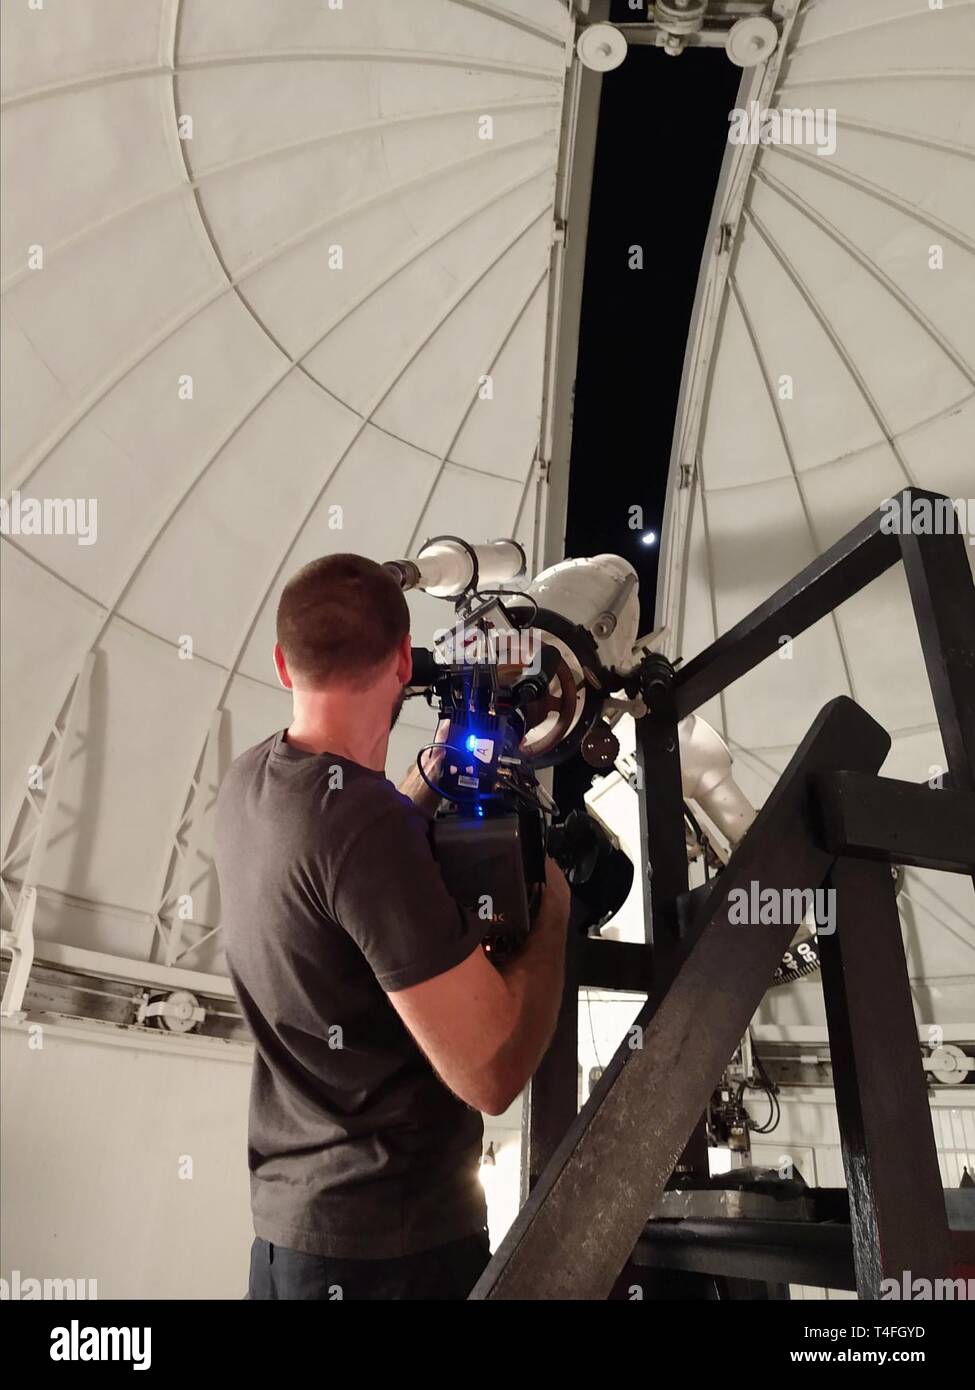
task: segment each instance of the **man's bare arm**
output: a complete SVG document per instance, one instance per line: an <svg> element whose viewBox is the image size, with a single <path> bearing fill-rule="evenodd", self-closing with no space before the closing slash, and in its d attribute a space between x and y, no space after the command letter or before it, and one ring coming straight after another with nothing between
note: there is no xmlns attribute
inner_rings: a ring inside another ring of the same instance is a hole
<svg viewBox="0 0 975 1390"><path fill-rule="evenodd" d="M467 1103L490 1114L501 1114L513 1102L537 1068L554 1032L563 990L566 931L569 913L569 889L561 870L549 859L546 864L546 883L537 919L521 953L499 972L478 949L461 964L421 984L388 994L391 1002L443 1081Z"/></svg>

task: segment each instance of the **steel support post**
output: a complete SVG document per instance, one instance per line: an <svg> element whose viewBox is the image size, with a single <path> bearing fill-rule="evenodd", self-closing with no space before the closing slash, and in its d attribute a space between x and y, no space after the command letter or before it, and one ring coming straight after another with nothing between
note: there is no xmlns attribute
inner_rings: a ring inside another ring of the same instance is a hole
<svg viewBox="0 0 975 1390"><path fill-rule="evenodd" d="M651 948L656 989L665 988L676 974L684 952L677 900L688 892L688 867L677 716L674 700L674 671L659 657L652 664L643 692L650 712L636 722L636 745L642 862L649 877L645 886L645 937ZM702 1115L674 1168L705 1178L709 1173L706 1124Z"/></svg>
<svg viewBox="0 0 975 1390"><path fill-rule="evenodd" d="M950 772L951 787L975 792L975 589L963 535L902 535L901 548L924 657Z"/></svg>
<svg viewBox="0 0 975 1390"><path fill-rule="evenodd" d="M883 1278L901 1279L903 1272L931 1279L947 1277L951 1261L947 1217L892 876L889 865L850 858L837 859L828 884L836 893L836 932L818 936L837 1110L848 1186L857 1286L861 1298L880 1299Z"/></svg>
<svg viewBox="0 0 975 1390"><path fill-rule="evenodd" d="M899 538L922 648L948 765L950 787L975 793L975 589L963 534L929 535L904 534Z"/></svg>
<svg viewBox="0 0 975 1390"><path fill-rule="evenodd" d="M570 936L567 943L565 977L562 1002L552 1041L524 1094L521 1145L521 1198L524 1203L578 1113L578 1023L579 967L585 942L582 938Z"/></svg>

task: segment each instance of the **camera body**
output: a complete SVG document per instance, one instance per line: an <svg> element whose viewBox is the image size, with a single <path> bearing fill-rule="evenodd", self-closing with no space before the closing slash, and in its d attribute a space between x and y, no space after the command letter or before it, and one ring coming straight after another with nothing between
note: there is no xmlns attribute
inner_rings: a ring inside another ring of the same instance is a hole
<svg viewBox="0 0 975 1390"><path fill-rule="evenodd" d="M544 881L547 820L536 777L520 751L526 728L523 706L534 687L525 685L522 671L509 684L504 681L501 668L495 662L440 664L422 649L415 653L415 667L427 673L442 725L448 724L435 789L445 800L431 831L434 851L450 893L482 923L485 952L498 963L516 951L527 936Z"/></svg>
<svg viewBox="0 0 975 1390"><path fill-rule="evenodd" d="M499 964L514 955L527 938L536 911L544 875L545 839L541 820L519 809L503 809L475 820L453 810L437 817L433 827L433 848L445 882L452 896L482 923L482 943L489 958Z"/></svg>
<svg viewBox="0 0 975 1390"><path fill-rule="evenodd" d="M555 804L540 784L526 739L533 713L545 697L559 655L555 648L543 646L521 665L491 659L445 663L427 649L414 649L414 690L423 690L436 706L447 735L420 752L417 765L429 786L445 800L431 827L433 848L449 891L482 925L485 954L498 966L517 952L526 940L539 905L548 853L561 865L573 891L571 925L582 933L600 925L617 911L628 894L633 876L632 864L611 835L593 816L576 811L562 822ZM430 748L443 748L442 761L434 781L423 771L422 756Z"/></svg>

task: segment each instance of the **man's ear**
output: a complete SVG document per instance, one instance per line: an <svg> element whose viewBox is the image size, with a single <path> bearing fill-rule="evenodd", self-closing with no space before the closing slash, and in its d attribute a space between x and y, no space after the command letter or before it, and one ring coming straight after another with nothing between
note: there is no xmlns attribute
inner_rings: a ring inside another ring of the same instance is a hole
<svg viewBox="0 0 975 1390"><path fill-rule="evenodd" d="M285 689L290 690L293 688L293 683L287 668L285 657L279 643L275 643L273 654L274 665L279 682Z"/></svg>
<svg viewBox="0 0 975 1390"><path fill-rule="evenodd" d="M412 677L413 666L412 661L412 655L411 634L407 633L401 642L398 651L397 665L396 670L398 682L402 685L408 685Z"/></svg>

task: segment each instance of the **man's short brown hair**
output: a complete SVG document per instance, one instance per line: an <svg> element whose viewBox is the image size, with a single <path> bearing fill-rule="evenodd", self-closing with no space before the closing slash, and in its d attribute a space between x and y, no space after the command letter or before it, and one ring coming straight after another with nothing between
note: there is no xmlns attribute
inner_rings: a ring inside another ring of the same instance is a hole
<svg viewBox="0 0 975 1390"><path fill-rule="evenodd" d="M292 679L314 689L334 684L364 686L381 665L389 659L410 628L409 609L401 589L394 576L375 561L353 554L330 554L304 565L286 584L277 609L277 637Z"/></svg>

